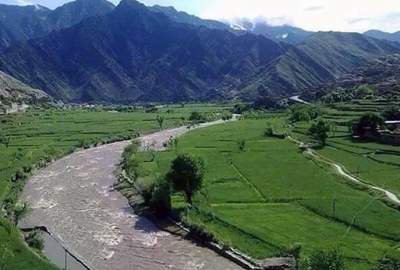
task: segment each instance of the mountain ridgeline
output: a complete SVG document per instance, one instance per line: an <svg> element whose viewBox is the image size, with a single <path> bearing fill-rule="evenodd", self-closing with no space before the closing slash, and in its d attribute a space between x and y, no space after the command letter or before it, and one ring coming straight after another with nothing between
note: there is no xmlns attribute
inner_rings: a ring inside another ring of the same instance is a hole
<svg viewBox="0 0 400 270"><path fill-rule="evenodd" d="M68 102L103 102L122 103L155 101L170 102L193 100L213 100L239 98L251 100L261 94L279 97L286 97L334 80L376 58L400 52L400 43L379 39L356 33L322 32L313 33L289 26L275 27L261 26L253 27L248 31L235 31L227 25L216 21L201 19L170 7L147 7L134 0L122 0L117 7L102 0L78 0L53 11L36 7L24 7L46 14L44 22L51 21L49 30L16 39L22 40L7 47L0 56L0 69L33 87L42 89L55 98ZM281 36L282 32L291 32L286 36Z"/></svg>
<svg viewBox="0 0 400 270"><path fill-rule="evenodd" d="M38 5L22 6L4 5L0 4L0 52L12 44L19 41L24 41L46 35L52 31L69 27L76 24L85 19L93 16L106 14L114 8L114 5L105 0L78 0L66 4L54 10Z"/></svg>
<svg viewBox="0 0 400 270"><path fill-rule="evenodd" d="M1 69L8 73L65 101L83 102L96 101L126 102L139 101L176 101L196 99L216 99L225 97L247 79L254 75L260 66L266 65L284 53L285 46L263 37L250 34L237 35L229 31L194 26L175 22L161 12L155 12L134 0L123 0L113 11L104 16L92 17L72 27L55 32L43 38L30 40L7 49L0 58Z"/></svg>

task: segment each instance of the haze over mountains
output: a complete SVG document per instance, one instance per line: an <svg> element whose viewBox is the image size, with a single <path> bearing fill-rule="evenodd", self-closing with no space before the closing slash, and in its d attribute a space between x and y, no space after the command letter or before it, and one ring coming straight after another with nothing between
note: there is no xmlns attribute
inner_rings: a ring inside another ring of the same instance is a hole
<svg viewBox="0 0 400 270"><path fill-rule="evenodd" d="M290 26L271 26L262 22L254 24L244 21L239 22L241 26L234 29L227 24L210 20L204 20L169 7L147 7L134 0L124 0L116 7L104 0L78 0L52 11L43 7L20 7L0 5L0 14L10 17L13 12L17 14L17 20L0 20L0 48L4 49L0 56L0 69L33 87L42 89L54 97L69 102L114 102L161 101L166 102L190 100L210 100L232 98L255 99L259 94L285 97L336 79L376 58L400 52L400 44L382 36L370 37L371 33L366 34L331 32L310 32Z"/></svg>

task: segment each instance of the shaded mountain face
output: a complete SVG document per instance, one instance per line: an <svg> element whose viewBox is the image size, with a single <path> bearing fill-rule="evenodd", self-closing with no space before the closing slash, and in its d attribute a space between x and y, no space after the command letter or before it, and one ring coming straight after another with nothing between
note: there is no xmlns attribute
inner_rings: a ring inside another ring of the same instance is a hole
<svg viewBox="0 0 400 270"><path fill-rule="evenodd" d="M355 33L325 32L318 32L299 45L291 47L286 53L277 59L263 70L245 86L242 95L249 97L254 97L260 89L272 95L280 95L287 96L294 93L298 93L335 80L366 64L372 60L383 56L400 52L400 45L395 43L379 40Z"/></svg>
<svg viewBox="0 0 400 270"><path fill-rule="evenodd" d="M7 105L15 102L36 103L48 101L50 98L46 93L40 90L31 88L31 87L21 82L16 79L5 73L0 71L0 108Z"/></svg>
<svg viewBox="0 0 400 270"><path fill-rule="evenodd" d="M161 13L153 11L133 0L124 0L108 15L90 18L75 26L52 33L46 37L28 41L11 47L0 57L0 68L33 86L43 89L50 94L65 101L85 102L90 101L120 102L143 101L175 101L197 99L215 99L235 95L238 86L256 73L260 67L267 65L286 51L286 47L264 37L250 34L237 35L227 31L177 23Z"/></svg>
<svg viewBox="0 0 400 270"><path fill-rule="evenodd" d="M52 31L57 30L71 26L89 17L106 14L111 11L114 7L112 4L104 0L76 0L76 1L66 4L58 8L53 11L45 7L39 5L31 6L22 6L0 5L0 52L15 42L24 41L33 38L44 36Z"/></svg>
<svg viewBox="0 0 400 270"><path fill-rule="evenodd" d="M400 31L398 32L393 33L389 33L377 30L370 30L364 33L364 34L371 37L379 39L391 41L400 42Z"/></svg>
<svg viewBox="0 0 400 270"><path fill-rule="evenodd" d="M52 32L46 36L15 44L5 50L0 56L0 69L28 84L44 90L51 95L68 102L102 102L125 103L141 101L159 101L168 102L194 100L212 100L238 97L251 100L256 98L259 94L277 97L287 97L335 80L372 60L383 56L400 52L400 45L394 42L380 40L356 33L324 32L312 33L299 44L294 45L244 31L235 32L210 26L202 20L169 8L147 7L134 0L123 0L118 6L104 15L91 17L71 27ZM74 13L88 14L84 5Z"/></svg>
<svg viewBox="0 0 400 270"><path fill-rule="evenodd" d="M190 24L196 26L201 26L206 27L211 29L230 30L230 26L221 22L213 20L206 20L189 14L185 12L179 11L178 11L173 7L165 7L157 5L150 7L151 10L156 12L160 12L167 16L172 20L179 23L183 23Z"/></svg>

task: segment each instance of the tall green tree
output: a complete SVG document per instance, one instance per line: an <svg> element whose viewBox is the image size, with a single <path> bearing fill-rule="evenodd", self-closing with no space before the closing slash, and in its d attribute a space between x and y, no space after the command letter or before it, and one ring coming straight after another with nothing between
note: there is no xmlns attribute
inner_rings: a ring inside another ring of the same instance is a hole
<svg viewBox="0 0 400 270"><path fill-rule="evenodd" d="M324 121L320 120L319 122L313 123L308 132L314 139L318 141L324 146L326 145L326 141L328 137L328 134L330 130L330 125Z"/></svg>
<svg viewBox="0 0 400 270"><path fill-rule="evenodd" d="M178 192L184 192L186 199L189 204L192 204L193 195L201 188L204 177L205 171L205 163L203 159L198 157L193 156L188 154L180 154L176 159L172 161L171 167L166 177L168 181L172 184L173 189Z"/></svg>
<svg viewBox="0 0 400 270"><path fill-rule="evenodd" d="M360 117L360 118L357 123L353 126L353 135L356 135L360 137L360 138L364 138L368 132L372 133L374 135L378 135L378 128L384 125L384 119L378 115L373 113L367 113Z"/></svg>

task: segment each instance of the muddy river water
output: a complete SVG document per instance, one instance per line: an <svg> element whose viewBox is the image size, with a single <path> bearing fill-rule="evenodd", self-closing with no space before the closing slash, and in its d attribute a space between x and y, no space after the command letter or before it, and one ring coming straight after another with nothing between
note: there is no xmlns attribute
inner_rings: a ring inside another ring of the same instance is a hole
<svg viewBox="0 0 400 270"><path fill-rule="evenodd" d="M29 181L23 193L22 200L28 202L33 210L22 222L24 227L45 226L64 246L93 270L126 270L141 269L145 270L172 269L216 269L220 270L229 269L243 269L208 249L160 230L149 220L134 214L125 198L117 191L112 188L116 180L115 171L120 161L123 150L130 142L118 142L91 149L79 151L57 161L36 173ZM186 132L186 128L177 128L142 137L143 144L150 145L158 150L162 149L162 142L172 137L180 135ZM62 253L51 254L52 248L48 249L49 256L62 262Z"/></svg>

